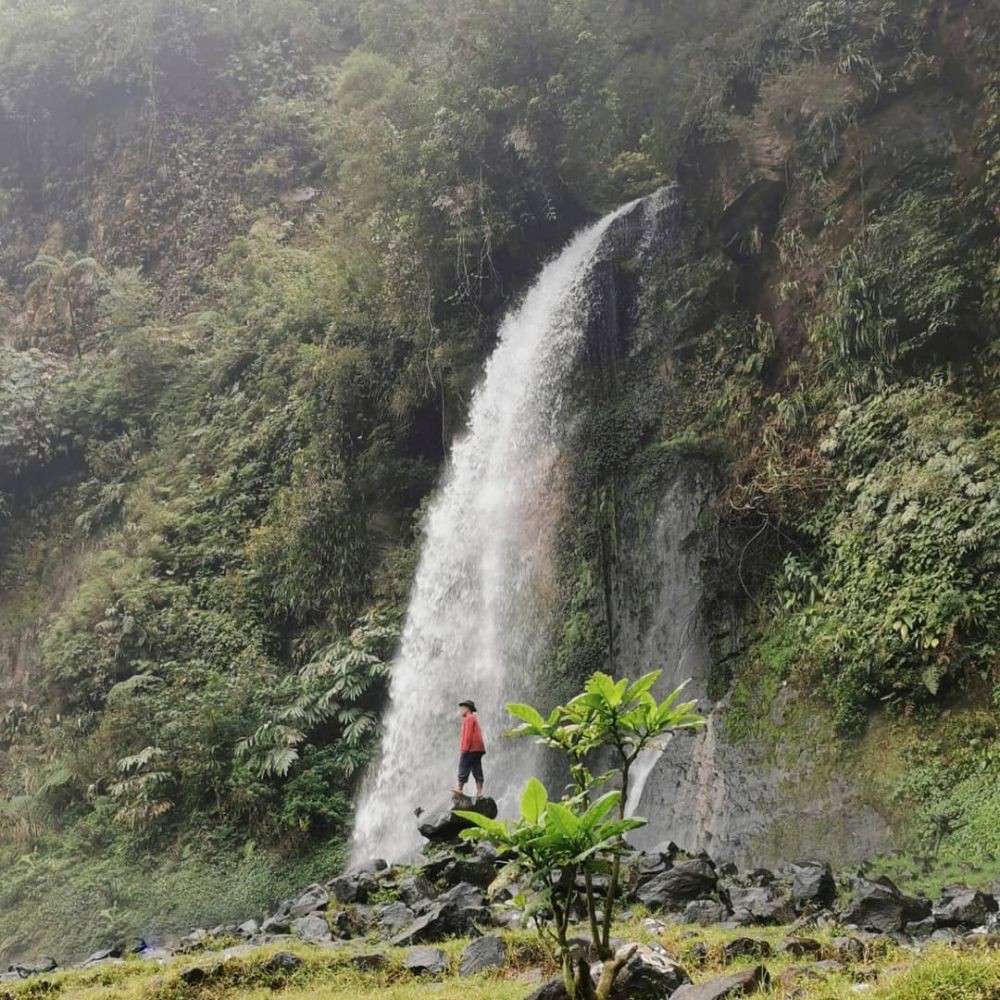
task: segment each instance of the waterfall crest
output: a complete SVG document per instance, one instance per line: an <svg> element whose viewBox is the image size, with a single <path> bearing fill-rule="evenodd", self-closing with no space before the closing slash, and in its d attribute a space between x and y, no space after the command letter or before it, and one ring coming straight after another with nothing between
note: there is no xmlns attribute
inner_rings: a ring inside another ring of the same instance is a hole
<svg viewBox="0 0 1000 1000"><path fill-rule="evenodd" d="M486 793L497 799L502 814L512 812L521 788L533 772L536 750L526 742L502 739L510 722L503 705L532 697L532 676L543 653L547 625L546 602L553 588L550 552L559 515L560 439L567 377L579 355L591 302L588 278L608 228L637 204L633 201L577 234L563 251L545 266L523 301L507 315L471 408L467 432L454 446L446 478L427 515L421 554L399 649L392 672L381 756L367 777L358 808L352 849L355 861L374 856L397 858L420 845L412 808L440 800L454 784L458 752L458 700L473 698L486 736Z"/></svg>

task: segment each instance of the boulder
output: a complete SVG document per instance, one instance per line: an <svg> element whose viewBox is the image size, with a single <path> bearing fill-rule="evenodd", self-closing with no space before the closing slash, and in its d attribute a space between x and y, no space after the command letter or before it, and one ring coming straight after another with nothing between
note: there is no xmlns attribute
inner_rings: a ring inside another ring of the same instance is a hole
<svg viewBox="0 0 1000 1000"><path fill-rule="evenodd" d="M611 994L612 1000L657 1000L672 995L681 986L691 981L682 967L671 959L664 949L657 945L637 945L633 943L624 943L616 951L616 956L635 948L634 952L616 976ZM590 969L595 983L599 980L603 966L599 962Z"/></svg>
<svg viewBox="0 0 1000 1000"><path fill-rule="evenodd" d="M20 978L28 978L35 975L49 973L55 971L58 967L55 959L51 957L42 957L33 962L21 963L13 964L8 967L8 972L14 973Z"/></svg>
<svg viewBox="0 0 1000 1000"><path fill-rule="evenodd" d="M474 856L467 858L455 858L445 866L440 875L440 879L448 886L453 886L463 883L468 883L486 890L496 877L496 867L492 860Z"/></svg>
<svg viewBox="0 0 1000 1000"><path fill-rule="evenodd" d="M632 866L636 884L640 886L666 871L670 865L661 856L653 854L642 854L637 858Z"/></svg>
<svg viewBox="0 0 1000 1000"><path fill-rule="evenodd" d="M728 894L734 922L739 926L783 924L790 922L794 915L794 907L790 898L783 894L774 885L744 887L734 886L729 887Z"/></svg>
<svg viewBox="0 0 1000 1000"><path fill-rule="evenodd" d="M670 1000L724 1000L724 998L744 996L759 992L767 987L771 978L764 966L757 966L752 968L733 973L729 975L715 978L697 985L683 985L671 996Z"/></svg>
<svg viewBox="0 0 1000 1000"><path fill-rule="evenodd" d="M314 913L292 920L291 927L292 933L301 940L316 943L323 943L332 941L332 934L329 926L323 914Z"/></svg>
<svg viewBox="0 0 1000 1000"><path fill-rule="evenodd" d="M861 962L865 960L867 950L864 942L855 937L847 936L837 936L832 939L831 946L837 958L844 963Z"/></svg>
<svg viewBox="0 0 1000 1000"><path fill-rule="evenodd" d="M468 976L491 969L504 967L507 962L506 946L502 938L496 935L487 935L472 942L462 954L459 966L459 975Z"/></svg>
<svg viewBox="0 0 1000 1000"><path fill-rule="evenodd" d="M249 938L254 936L260 932L260 926L257 920L251 919L237 926L235 930L235 936L245 938Z"/></svg>
<svg viewBox="0 0 1000 1000"><path fill-rule="evenodd" d="M275 914L264 920L259 929L259 934L287 934L290 930L290 920L287 914Z"/></svg>
<svg viewBox="0 0 1000 1000"><path fill-rule="evenodd" d="M841 921L846 924L852 924L866 930L890 933L900 931L909 921L918 921L931 914L930 901L905 895L887 878L870 881L862 877L855 879L853 899L841 913Z"/></svg>
<svg viewBox="0 0 1000 1000"><path fill-rule="evenodd" d="M748 886L764 887L773 884L776 880L775 874L771 870L764 868L756 868L748 872L745 878Z"/></svg>
<svg viewBox="0 0 1000 1000"><path fill-rule="evenodd" d="M378 890L378 883L374 874L368 871L349 871L332 879L327 884L327 888L337 901L343 904L364 903Z"/></svg>
<svg viewBox="0 0 1000 1000"><path fill-rule="evenodd" d="M672 960L665 950L656 944L644 945L628 943L619 946L616 955L625 950L636 949L616 977L611 996L613 1000L660 1000L677 995L674 991L691 981L684 969ZM554 977L530 994L527 1000L567 1000L568 996L561 977ZM603 968L602 963L596 963L591 967L592 980L597 983Z"/></svg>
<svg viewBox="0 0 1000 1000"><path fill-rule="evenodd" d="M690 902L685 909L682 918L684 923L706 926L725 922L729 916L729 910L724 904L712 899L698 899Z"/></svg>
<svg viewBox="0 0 1000 1000"><path fill-rule="evenodd" d="M476 812L494 820L498 814L497 803L491 798L472 799L466 796L454 795L446 802L442 803L427 811L418 812L420 834L426 839L432 842L444 842L456 839L461 831L472 825L468 821L455 814L455 810Z"/></svg>
<svg viewBox="0 0 1000 1000"><path fill-rule="evenodd" d="M203 928L198 928L181 938L178 944L178 951L183 953L195 951L204 948L206 940L209 936L207 930Z"/></svg>
<svg viewBox="0 0 1000 1000"><path fill-rule="evenodd" d="M810 938L792 937L786 937L779 942L776 948L776 954L800 958L807 957L818 958L822 950L820 942Z"/></svg>
<svg viewBox="0 0 1000 1000"><path fill-rule="evenodd" d="M400 899L411 907L432 897L433 890L429 882L422 875L414 875L406 878L401 881L398 888Z"/></svg>
<svg viewBox="0 0 1000 1000"><path fill-rule="evenodd" d="M452 903L437 903L428 908L426 912L416 918L401 931L391 938L390 943L394 946L404 946L437 941L463 933L467 930L457 906Z"/></svg>
<svg viewBox="0 0 1000 1000"><path fill-rule="evenodd" d="M474 923L488 923L490 918L490 913L484 893L477 887L468 883L461 883L440 894L433 905L443 905L455 907L462 925L463 929L470 929Z"/></svg>
<svg viewBox="0 0 1000 1000"><path fill-rule="evenodd" d="M269 973L289 972L297 968L303 964L303 960L291 952L283 951L278 951L267 960L265 968Z"/></svg>
<svg viewBox="0 0 1000 1000"><path fill-rule="evenodd" d="M292 919L303 917L311 913L325 909L329 902L329 895L325 889L318 884L312 884L305 889L293 902L290 907L288 913Z"/></svg>
<svg viewBox="0 0 1000 1000"><path fill-rule="evenodd" d="M791 883L791 891L793 900L798 907L802 908L808 905L820 908L831 906L836 898L836 883L830 865L813 861L799 861L786 866L785 873Z"/></svg>
<svg viewBox="0 0 1000 1000"><path fill-rule="evenodd" d="M932 914L938 927L965 927L972 928L986 925L998 908L997 900L993 896L964 887L956 887L943 890L941 899L933 905Z"/></svg>
<svg viewBox="0 0 1000 1000"><path fill-rule="evenodd" d="M711 893L716 888L717 880L714 868L704 860L692 859L678 864L653 878L641 886L637 894L640 901L650 908L675 911L683 909L688 902Z"/></svg>
<svg viewBox="0 0 1000 1000"><path fill-rule="evenodd" d="M387 965L389 960L385 952L376 951L374 952L367 952L354 955L350 959L351 964L360 971L376 971L382 969Z"/></svg>
<svg viewBox="0 0 1000 1000"><path fill-rule="evenodd" d="M914 921L907 924L906 933L916 941L924 940L928 938L938 929L938 925L933 916L918 921Z"/></svg>
<svg viewBox="0 0 1000 1000"><path fill-rule="evenodd" d="M110 959L117 959L121 957L122 949L120 946L114 946L110 948L100 949L92 953L80 963L80 968L86 968L101 963L103 963Z"/></svg>
<svg viewBox="0 0 1000 1000"><path fill-rule="evenodd" d="M410 949L405 956L403 964L410 971L415 974L423 974L438 975L447 971L449 964L447 954L440 949L427 947L416 947Z"/></svg>
<svg viewBox="0 0 1000 1000"><path fill-rule="evenodd" d="M203 982L209 978L211 971L202 966L190 966L181 970L179 974L179 979L187 985L196 985Z"/></svg>
<svg viewBox="0 0 1000 1000"><path fill-rule="evenodd" d="M561 976L557 976L548 980L541 985L528 995L527 1000L568 1000L568 994Z"/></svg>
<svg viewBox="0 0 1000 1000"><path fill-rule="evenodd" d="M723 951L725 965L742 958L763 959L771 957L773 953L772 947L767 941L748 937L739 937L725 944Z"/></svg>
<svg viewBox="0 0 1000 1000"><path fill-rule="evenodd" d="M406 904L400 901L396 901L380 907L377 912L377 922L391 937L407 925L413 921L415 914Z"/></svg>

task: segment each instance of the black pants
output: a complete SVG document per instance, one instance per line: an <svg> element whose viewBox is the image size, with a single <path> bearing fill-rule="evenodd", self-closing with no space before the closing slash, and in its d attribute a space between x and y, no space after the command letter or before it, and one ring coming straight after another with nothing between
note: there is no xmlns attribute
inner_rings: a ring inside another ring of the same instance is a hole
<svg viewBox="0 0 1000 1000"><path fill-rule="evenodd" d="M471 773L476 782L481 784L484 779L482 765L483 751L468 751L460 753L458 784L461 788L468 780Z"/></svg>

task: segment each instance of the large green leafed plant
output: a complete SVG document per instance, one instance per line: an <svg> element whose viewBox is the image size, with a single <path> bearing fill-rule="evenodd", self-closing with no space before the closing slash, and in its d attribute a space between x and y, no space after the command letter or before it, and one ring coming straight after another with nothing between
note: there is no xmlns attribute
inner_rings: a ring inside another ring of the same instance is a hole
<svg viewBox="0 0 1000 1000"><path fill-rule="evenodd" d="M508 711L522 722L511 735L529 736L567 756L573 782L561 801L551 801L543 784L533 777L524 790L517 821L492 820L471 812L459 813L475 825L462 836L491 841L509 860L490 891L495 892L517 883L515 901L533 921L541 938L560 964L569 997L605 1000L633 950L613 951L609 939L619 885L621 858L628 848L622 835L645 824L645 819L626 816L631 768L644 750L659 748L669 733L705 724L692 702L680 702L681 686L659 703L651 692L662 671L653 671L633 682L597 672L589 678L582 693L564 705L557 706L546 718L529 704L508 704ZM570 923L576 913L585 913L594 952L604 964L595 984L588 960L570 946ZM611 752L611 767L596 775L590 765L599 751ZM610 782L619 787L594 798L595 789ZM607 882L606 892L599 891L596 876Z"/></svg>

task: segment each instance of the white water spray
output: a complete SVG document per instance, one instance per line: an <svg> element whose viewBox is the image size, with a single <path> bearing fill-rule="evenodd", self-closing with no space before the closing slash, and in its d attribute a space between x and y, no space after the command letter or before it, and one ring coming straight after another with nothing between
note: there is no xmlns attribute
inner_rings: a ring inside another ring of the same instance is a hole
<svg viewBox="0 0 1000 1000"><path fill-rule="evenodd" d="M534 767L536 749L526 741L505 740L501 734L512 725L504 704L531 697L533 676L543 651L554 586L550 554L561 505L559 446L566 381L582 346L589 304L588 279L602 240L612 223L633 208L632 202L579 233L558 257L545 267L521 305L508 314L472 405L467 434L455 444L445 482L429 511L420 559L398 655L393 667L381 758L369 775L358 807L353 846L354 861L377 856L395 859L420 845L412 808L439 802L456 781L458 749L458 701L469 697L477 703L487 743L485 791L509 814Z"/></svg>

